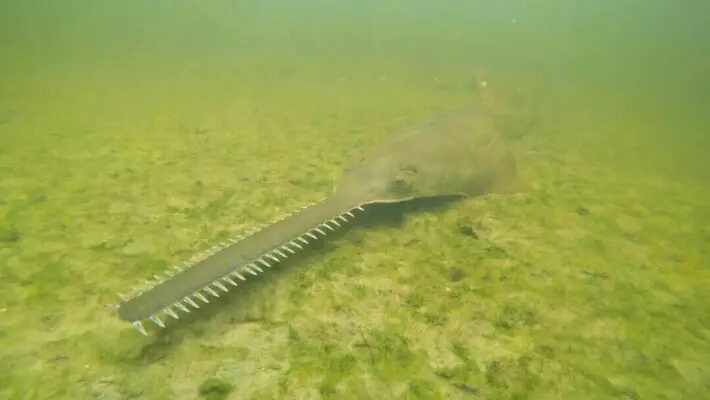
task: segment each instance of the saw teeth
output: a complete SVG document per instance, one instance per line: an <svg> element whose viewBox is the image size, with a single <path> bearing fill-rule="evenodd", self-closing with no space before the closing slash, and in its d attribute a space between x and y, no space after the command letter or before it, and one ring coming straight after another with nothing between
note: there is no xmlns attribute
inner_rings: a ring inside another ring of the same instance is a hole
<svg viewBox="0 0 710 400"><path fill-rule="evenodd" d="M348 218L355 218L354 210L366 211L361 205L342 213L324 222L286 242L224 276L205 286L201 289L162 309L164 314L175 319L180 317L176 310L187 313L191 313L191 307L198 310L200 306L192 297L208 305L209 301L205 294L220 298L217 289L228 294L229 288L226 283L232 286L239 286L234 278L243 281L247 280L242 273L258 276L257 271L263 273L262 266L272 268L272 262L278 263L301 250L310 243L308 239L319 240L318 234L324 236L342 226L342 222L350 222ZM270 225L265 225L260 228L252 230L246 235L228 239L223 242L197 254L189 261L184 262L181 266L175 266L165 271L162 275L158 274L152 276L151 280L146 280L142 288L133 288L132 293L127 294L117 293L118 297L124 302L129 301L137 296L170 279L199 262L221 251L231 244L234 244ZM166 325L156 313L147 317L161 328L165 328ZM144 335L148 335L142 321L132 321L134 328ZM117 310L121 305L114 305L112 309ZM280 219L287 218L290 214ZM310 207L305 205L304 209Z"/></svg>
<svg viewBox="0 0 710 400"><path fill-rule="evenodd" d="M178 314L173 311L170 307L167 307L163 309L164 312L170 316L175 319L179 319L179 318Z"/></svg>
<svg viewBox="0 0 710 400"><path fill-rule="evenodd" d="M142 334L146 336L148 335L148 334L143 325L141 321L134 321L132 324L134 328L135 328Z"/></svg>
<svg viewBox="0 0 710 400"><path fill-rule="evenodd" d="M148 318L156 324L161 328L165 328L165 325L156 315L152 315Z"/></svg>
<svg viewBox="0 0 710 400"><path fill-rule="evenodd" d="M228 289L223 285L219 282L215 282L212 284L224 292L228 292Z"/></svg>
<svg viewBox="0 0 710 400"><path fill-rule="evenodd" d="M188 296L187 295L184 299L184 301L188 303L188 304L196 309L200 308L198 304Z"/></svg>

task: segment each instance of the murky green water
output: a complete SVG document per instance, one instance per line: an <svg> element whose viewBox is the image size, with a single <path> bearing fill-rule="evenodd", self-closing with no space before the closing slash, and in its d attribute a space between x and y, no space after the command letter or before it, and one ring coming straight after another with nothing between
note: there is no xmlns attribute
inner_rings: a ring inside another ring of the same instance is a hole
<svg viewBox="0 0 710 400"><path fill-rule="evenodd" d="M37 1L0 6L0 393L2 399L319 399L465 399L697 399L710 389L710 304L710 219L708 81L707 6L688 8L644 2L579 2L559 4L439 2L267 2L263 1L93 2L73 0L50 5ZM116 295L214 245L329 195L341 170L365 149L437 113L466 104L477 95L476 79L483 79L494 111L535 116L525 135L511 143L521 175L533 188L528 194L488 196L440 205L383 207L288 262L244 284L225 297L162 330L147 324L151 336L142 336L104 305L118 302Z"/></svg>

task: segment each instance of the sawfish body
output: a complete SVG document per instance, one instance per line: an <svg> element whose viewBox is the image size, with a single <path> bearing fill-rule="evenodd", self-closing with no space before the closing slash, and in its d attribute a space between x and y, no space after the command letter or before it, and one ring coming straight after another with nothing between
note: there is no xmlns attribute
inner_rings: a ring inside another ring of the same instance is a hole
<svg viewBox="0 0 710 400"><path fill-rule="evenodd" d="M471 197L492 193L519 192L524 186L517 177L514 157L506 146L490 118L473 108L452 111L407 130L394 139L372 150L361 159L346 168L332 195L319 202L299 209L245 237L236 238L219 245L180 267L175 267L163 276L155 276L148 286L122 298L122 302L114 307L120 319L132 323L142 334L147 334L142 322L148 319L164 328L163 315L178 319L180 313L187 313L209 302L210 297L218 297L250 276L259 273L300 250L311 241L319 238L354 218L366 204L400 202L416 198L458 195Z"/></svg>

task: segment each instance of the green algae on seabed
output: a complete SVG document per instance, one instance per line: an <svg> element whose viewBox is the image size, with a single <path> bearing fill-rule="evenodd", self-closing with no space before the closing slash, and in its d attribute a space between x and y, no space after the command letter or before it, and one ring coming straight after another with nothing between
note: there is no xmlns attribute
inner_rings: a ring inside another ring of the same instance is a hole
<svg viewBox="0 0 710 400"><path fill-rule="evenodd" d="M207 379L200 384L199 391L200 396L208 400L219 400L226 399L230 392L234 391L234 385L221 379L212 377Z"/></svg>
<svg viewBox="0 0 710 400"><path fill-rule="evenodd" d="M67 122L60 137L49 135L43 146L16 147L16 153L3 153L0 163L17 171L1 183L5 198L0 206L8 227L22 233L20 240L1 243L0 398L58 399L195 398L209 376L234 386L227 399L330 398L538 398L700 398L708 388L708 305L706 298L710 216L697 211L710 200L707 189L691 181L674 183L619 172L612 166L591 162L582 155L608 143L586 142L584 152L572 149L581 136L539 135L524 139L520 147L545 149L544 158L521 150L522 174L534 183L534 190L524 197L491 197L439 206L411 208L403 218L396 218L403 208L372 210L376 217L319 245L300 258L242 286L227 299L165 334L146 339L127 328L101 307L128 283L182 261L198 250L328 194L341 163L395 127L427 118L432 104L458 105L469 93L401 85L388 91L355 79L337 88L348 95L347 103L333 103L328 85L284 83L276 92L245 88L238 96L214 93L218 100L199 108L191 98L172 102L175 111L161 116L162 105L148 104L149 121L133 115L92 134L82 134L82 124L105 126L104 120ZM44 130L41 118L24 128L4 127L19 135ZM53 183L45 201L30 203L42 181ZM316 141L299 132L327 132ZM280 93L300 93L297 102ZM340 118L323 118L337 111Z"/></svg>

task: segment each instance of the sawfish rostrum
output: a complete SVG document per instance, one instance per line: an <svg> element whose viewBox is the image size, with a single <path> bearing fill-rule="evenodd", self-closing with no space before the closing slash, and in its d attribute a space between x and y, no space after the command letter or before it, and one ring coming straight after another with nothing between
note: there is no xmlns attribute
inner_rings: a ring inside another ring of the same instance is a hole
<svg viewBox="0 0 710 400"><path fill-rule="evenodd" d="M489 117L475 109L463 109L450 112L407 130L392 140L374 149L346 168L332 195L318 202L299 209L245 236L229 240L168 271L162 276L156 275L141 288L137 288L127 295L121 295L121 302L114 307L120 319L132 323L142 334L148 334L143 323L149 319L160 327L165 327L165 316L177 319L181 313L193 312L212 298L225 294L252 275L256 275L302 249L312 241L324 236L356 217L366 204L400 202L416 198L458 195L471 197L492 193L507 193L520 191L524 186L518 178L514 158Z"/></svg>

